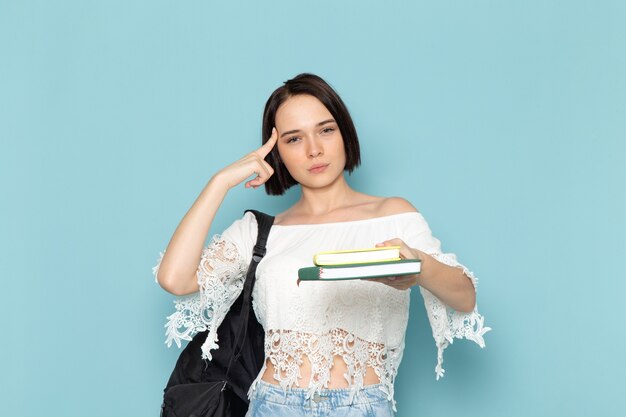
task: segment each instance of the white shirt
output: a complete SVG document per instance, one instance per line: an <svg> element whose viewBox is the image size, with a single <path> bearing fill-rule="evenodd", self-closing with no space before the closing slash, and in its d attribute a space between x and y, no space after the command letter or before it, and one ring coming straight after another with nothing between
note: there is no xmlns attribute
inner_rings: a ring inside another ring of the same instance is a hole
<svg viewBox="0 0 626 417"><path fill-rule="evenodd" d="M476 279L466 267L458 263L454 254L441 252L440 241L433 237L424 217L416 211L364 220L306 225L273 225L269 235L266 254L258 266L253 294L253 307L257 318L265 330L265 355L275 367L274 377L285 390L299 385L299 369L303 356L311 362L310 395L328 386L334 356L341 356L348 367L345 376L353 395L362 387L366 368L372 367L381 381L381 386L395 405L393 385L403 353L410 301L410 290L400 290L375 282L359 280L327 282L302 282L296 285L298 268L313 266L313 256L316 252L374 247L376 243L399 237L410 247L423 251L445 264L462 268L476 287ZM182 340L189 340L198 331L210 330L202 350L204 358L211 359L211 350L217 348L217 329L232 304L241 292L257 235L257 222L253 214L248 212L220 235L216 235L203 251L197 274L200 292L176 299L176 312L169 316L166 333L168 347L174 341L180 348ZM428 291L420 287L438 351L437 379L444 375L442 352L455 337L470 339L484 347L483 334L491 329L484 326L484 318L475 310L470 313L457 312L447 307ZM265 364L250 389L250 394L266 369ZM153 269L156 278L163 253Z"/></svg>

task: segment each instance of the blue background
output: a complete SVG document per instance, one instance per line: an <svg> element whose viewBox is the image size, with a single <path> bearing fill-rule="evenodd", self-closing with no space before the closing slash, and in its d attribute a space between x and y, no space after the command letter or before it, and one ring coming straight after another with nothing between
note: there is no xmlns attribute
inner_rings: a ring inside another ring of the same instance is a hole
<svg viewBox="0 0 626 417"><path fill-rule="evenodd" d="M363 166L349 178L353 186L372 195L403 195L423 213L437 237L479 276L479 307L494 330L486 335L486 349L459 340L445 351L446 378L435 382L436 351L419 294L414 291L405 355L397 382L398 416L618 416L626 408L624 307L626 118L626 3L619 1L433 1L429 2L333 1L12 1L0 0L0 275L2 282L2 317L0 365L2 416L158 416L162 390L180 350L163 345L165 316L172 311L172 297L153 282L151 269L178 223L214 172L259 146L262 108L268 95L284 81L305 70L323 76L339 91L351 111L361 138ZM297 189L280 199L240 186L228 195L210 233L218 233L250 206L278 214L298 198Z"/></svg>

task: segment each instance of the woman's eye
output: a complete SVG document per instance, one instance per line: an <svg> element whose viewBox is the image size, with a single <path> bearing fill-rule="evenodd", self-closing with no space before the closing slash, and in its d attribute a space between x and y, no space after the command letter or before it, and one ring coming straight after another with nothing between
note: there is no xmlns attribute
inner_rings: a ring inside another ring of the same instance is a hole
<svg viewBox="0 0 626 417"><path fill-rule="evenodd" d="M323 129L323 131L321 132L325 133L329 133L334 131L334 128L329 128L331 127Z"/></svg>
<svg viewBox="0 0 626 417"><path fill-rule="evenodd" d="M287 143L291 143L296 141L300 138L298 137L292 137L288 139L287 142Z"/></svg>

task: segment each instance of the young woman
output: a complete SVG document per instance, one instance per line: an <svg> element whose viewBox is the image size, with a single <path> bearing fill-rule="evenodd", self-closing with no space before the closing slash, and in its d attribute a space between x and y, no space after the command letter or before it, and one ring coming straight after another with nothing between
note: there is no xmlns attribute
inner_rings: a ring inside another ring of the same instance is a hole
<svg viewBox="0 0 626 417"><path fill-rule="evenodd" d="M302 196L293 206L276 216L267 243L267 253L258 266L253 296L254 311L265 332L265 364L250 389L249 416L339 415L343 416L392 415L395 410L394 381L402 357L409 310L410 288L417 285L422 293L438 351L437 378L443 376L442 351L455 337L471 339L484 347L483 334L488 331L475 307L475 279L470 271L458 262L454 254L442 253L440 243L432 234L422 215L405 199L370 196L352 189L345 179L345 172L352 172L360 163L359 145L356 131L346 106L333 89L323 79L311 74L300 74L273 92L267 101L263 117L263 146L215 173L180 223L154 271L158 282L165 290L178 296L175 313L168 317L167 344L188 340L197 331L210 330L202 349L204 358L211 359L211 350L218 349L215 330L240 292L257 234L256 218L248 212L203 248L205 240L214 217L228 191L245 181L245 188L265 186L267 194L280 195L289 187L299 184ZM298 269L312 264L312 257L316 252L390 245L399 245L402 258L422 260L421 273L417 275L366 280L296 283Z"/></svg>

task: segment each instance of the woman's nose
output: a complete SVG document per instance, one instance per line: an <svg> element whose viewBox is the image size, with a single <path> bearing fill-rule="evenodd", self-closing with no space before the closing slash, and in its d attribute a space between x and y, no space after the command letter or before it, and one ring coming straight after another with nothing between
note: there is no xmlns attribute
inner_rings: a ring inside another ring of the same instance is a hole
<svg viewBox="0 0 626 417"><path fill-rule="evenodd" d="M307 151L308 155L313 158L317 157L323 154L323 149L321 145L317 139L312 139L308 141L309 143Z"/></svg>

